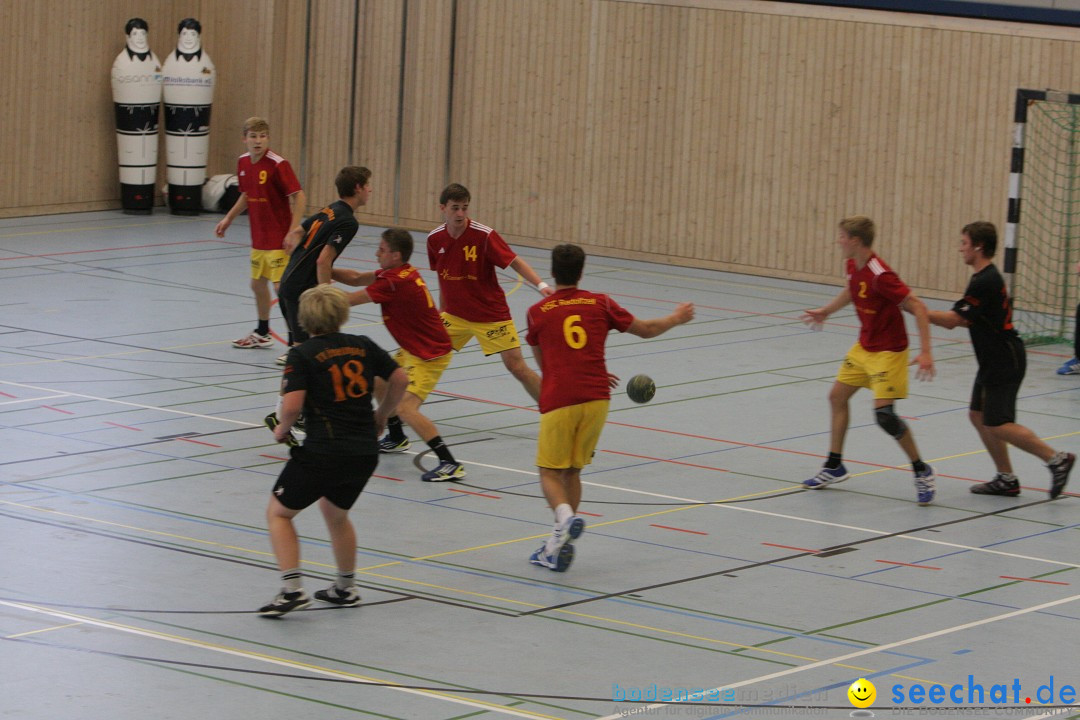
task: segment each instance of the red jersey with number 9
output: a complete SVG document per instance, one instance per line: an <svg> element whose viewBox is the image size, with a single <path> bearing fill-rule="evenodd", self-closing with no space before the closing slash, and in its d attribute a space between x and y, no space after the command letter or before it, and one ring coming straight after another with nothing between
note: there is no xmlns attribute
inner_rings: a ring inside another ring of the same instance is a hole
<svg viewBox="0 0 1080 720"><path fill-rule="evenodd" d="M872 254L863 268L858 269L854 259L848 259L846 269L850 293L861 323L859 342L864 349L870 352L892 351L899 352L908 348L908 337L900 306L911 293L910 289L878 256Z"/></svg>
<svg viewBox="0 0 1080 720"><path fill-rule="evenodd" d="M452 350L451 341L427 287L416 268L407 263L397 267L377 272L375 281L365 289L372 302L380 304L387 329L400 346L411 354L424 360L428 360L446 355Z"/></svg>
<svg viewBox="0 0 1080 720"><path fill-rule="evenodd" d="M285 236L291 228L292 210L288 197L301 190L301 186L287 160L268 149L258 163L252 163L249 152L239 157L237 172L240 190L247 195L249 220L251 229L252 247L257 250L281 250Z"/></svg>
<svg viewBox="0 0 1080 720"><path fill-rule="evenodd" d="M540 413L546 413L561 407L610 398L605 356L606 337L611 330L626 332L635 317L607 296L573 288L567 288L559 291L532 306L528 312L527 343L541 349L541 378Z"/></svg>

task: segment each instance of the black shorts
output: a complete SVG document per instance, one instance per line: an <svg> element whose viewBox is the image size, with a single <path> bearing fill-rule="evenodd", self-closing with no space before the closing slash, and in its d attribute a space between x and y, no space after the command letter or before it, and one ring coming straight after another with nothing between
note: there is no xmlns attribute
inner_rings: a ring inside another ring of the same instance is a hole
<svg viewBox="0 0 1080 720"><path fill-rule="evenodd" d="M990 427L1016 422L1016 402L1021 382L1001 384L987 385L976 382L973 389L970 407L971 411L978 411L983 413L982 425Z"/></svg>
<svg viewBox="0 0 1080 720"><path fill-rule="evenodd" d="M283 469L272 491L282 505L292 510L302 510L323 497L336 506L345 510L350 509L363 490L377 466L378 454L353 456L317 454L307 451L301 446L290 450L291 458Z"/></svg>

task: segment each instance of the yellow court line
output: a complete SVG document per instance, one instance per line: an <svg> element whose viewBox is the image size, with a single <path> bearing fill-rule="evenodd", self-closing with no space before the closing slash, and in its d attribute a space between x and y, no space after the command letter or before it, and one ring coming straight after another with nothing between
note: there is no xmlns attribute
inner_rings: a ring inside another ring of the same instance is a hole
<svg viewBox="0 0 1080 720"><path fill-rule="evenodd" d="M52 631L77 626L85 624L81 622L74 622L52 627L42 628L36 630L5 636L5 639L16 639L40 633Z"/></svg>
<svg viewBox="0 0 1080 720"><path fill-rule="evenodd" d="M457 696L450 693L430 690L420 690L403 687L401 683L362 675L271 655L204 641L189 637L88 617L65 611L59 611L26 603L18 603L0 600L0 605L78 621L74 624L82 623L202 649L306 671L321 675L378 684L390 689L417 695L447 700L457 703L528 718L540 718L544 720L562 720L554 716L523 710L481 700Z"/></svg>

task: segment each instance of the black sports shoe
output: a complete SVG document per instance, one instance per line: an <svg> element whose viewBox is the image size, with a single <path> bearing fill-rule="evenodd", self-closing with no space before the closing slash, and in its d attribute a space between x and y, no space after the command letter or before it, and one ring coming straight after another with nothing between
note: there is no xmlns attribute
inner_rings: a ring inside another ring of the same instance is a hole
<svg viewBox="0 0 1080 720"><path fill-rule="evenodd" d="M1050 470L1052 478L1051 485L1049 491L1049 497L1054 500L1062 493L1068 481L1069 476L1077 457L1072 453L1058 453L1048 466Z"/></svg>
<svg viewBox="0 0 1080 720"><path fill-rule="evenodd" d="M305 416L302 411L296 419L293 424L293 428L302 432L306 432L306 420Z"/></svg>
<svg viewBox="0 0 1080 720"><path fill-rule="evenodd" d="M1020 495L1020 488L1018 479L1014 476L1010 474L998 473L991 481L984 483L974 485L970 487L970 492L978 494L996 495L1014 497Z"/></svg>
<svg viewBox="0 0 1080 720"><path fill-rule="evenodd" d="M272 412L264 418L264 423L272 432L280 423L276 413L277 412ZM300 443L290 430L285 439L284 444L290 447L298 447Z"/></svg>
<svg viewBox="0 0 1080 720"><path fill-rule="evenodd" d="M409 449L411 443L405 436L399 440L393 438L388 434L379 440L379 452L384 454L399 453L404 452Z"/></svg>
<svg viewBox="0 0 1080 720"><path fill-rule="evenodd" d="M318 600L340 606L345 607L353 607L359 605L361 601L361 597L358 589L354 586L342 591L336 585L332 585L324 590L316 591L314 597Z"/></svg>
<svg viewBox="0 0 1080 720"><path fill-rule="evenodd" d="M311 603L311 598L302 590L289 593L284 592L280 593L269 603L258 610L259 615L265 617L279 617L292 611L308 607Z"/></svg>

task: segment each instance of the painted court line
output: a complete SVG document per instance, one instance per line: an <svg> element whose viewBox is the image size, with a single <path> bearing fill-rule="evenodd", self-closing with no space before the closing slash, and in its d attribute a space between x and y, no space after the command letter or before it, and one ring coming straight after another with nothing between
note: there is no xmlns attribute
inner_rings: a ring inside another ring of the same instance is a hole
<svg viewBox="0 0 1080 720"><path fill-rule="evenodd" d="M875 562L892 565L923 569L936 570L940 571L943 568L932 566L908 563L879 559L878 559Z"/></svg>
<svg viewBox="0 0 1080 720"><path fill-rule="evenodd" d="M704 532L686 529L663 525L655 524L650 524L650 526L662 529L675 531L705 536L709 533Z"/></svg>
<svg viewBox="0 0 1080 720"><path fill-rule="evenodd" d="M857 658L882 652L982 626L1007 620L1080 600L1080 594L1069 597L994 616L980 620L962 624L878 646L815 662L802 666L788 669L732 683L727 683L722 687L702 691L702 697L709 694L764 682L818 668L841 663ZM654 704L644 707L634 707L637 713L668 706L664 704ZM598 720L617 720L627 717L621 713L600 717Z"/></svg>
<svg viewBox="0 0 1080 720"><path fill-rule="evenodd" d="M396 683L283 658L200 641L194 639L111 622L21 603L0 600L0 605L121 632L256 661L303 671L323 676L368 683L379 683L389 690L440 700L519 717L549 720L560 720L553 716L519 710L492 703L469 699L442 692L415 690L396 686Z"/></svg>

